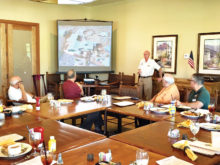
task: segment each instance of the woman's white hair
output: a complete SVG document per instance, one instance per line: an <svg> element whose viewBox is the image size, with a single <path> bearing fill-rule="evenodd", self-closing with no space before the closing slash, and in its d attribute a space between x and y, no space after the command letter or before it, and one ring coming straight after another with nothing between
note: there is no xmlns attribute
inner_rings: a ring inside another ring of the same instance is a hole
<svg viewBox="0 0 220 165"><path fill-rule="evenodd" d="M165 74L163 78L168 84L173 84L175 81L173 77L172 76L168 76Z"/></svg>
<svg viewBox="0 0 220 165"><path fill-rule="evenodd" d="M13 76L10 80L10 82L9 82L11 86L17 85L15 84L18 83L20 80L21 79L17 76Z"/></svg>

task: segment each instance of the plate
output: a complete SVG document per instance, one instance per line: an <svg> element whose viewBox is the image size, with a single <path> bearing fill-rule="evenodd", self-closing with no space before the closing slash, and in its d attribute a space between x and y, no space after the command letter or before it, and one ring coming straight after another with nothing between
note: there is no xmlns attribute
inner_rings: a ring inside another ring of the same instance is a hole
<svg viewBox="0 0 220 165"><path fill-rule="evenodd" d="M25 139L23 138L25 137L18 134L14 133L15 134L11 134L5 135L0 137L0 143L4 142L6 140L10 139L14 141L17 141Z"/></svg>
<svg viewBox="0 0 220 165"><path fill-rule="evenodd" d="M103 86L107 86L109 84L105 82L103 83L99 83L99 85Z"/></svg>
<svg viewBox="0 0 220 165"><path fill-rule="evenodd" d="M197 114L190 112L192 111L184 111L179 113L181 114L181 115L188 118L193 119L197 119L203 116L195 115Z"/></svg>
<svg viewBox="0 0 220 165"><path fill-rule="evenodd" d="M165 104L167 105L162 105L161 108L168 108L172 105L170 104Z"/></svg>
<svg viewBox="0 0 220 165"><path fill-rule="evenodd" d="M117 97L113 97L113 99L120 100L131 99L131 97L129 96L115 96Z"/></svg>
<svg viewBox="0 0 220 165"><path fill-rule="evenodd" d="M0 146L0 158L5 159L16 159L22 157L30 152L31 152L32 148L32 146L26 143L20 143L22 147L22 152L21 153L17 155L9 156L8 153L4 152L6 151L2 149L2 146Z"/></svg>
<svg viewBox="0 0 220 165"><path fill-rule="evenodd" d="M133 102L125 101L121 101L123 102L112 103L115 105L123 107L126 106L134 105L134 103Z"/></svg>
<svg viewBox="0 0 220 165"><path fill-rule="evenodd" d="M188 109L188 110L193 108L190 107L181 105L176 108L183 109Z"/></svg>
<svg viewBox="0 0 220 165"><path fill-rule="evenodd" d="M170 112L169 111L169 109L165 108L153 107L149 109L151 110L149 111L153 111L151 112L162 114Z"/></svg>
<svg viewBox="0 0 220 165"><path fill-rule="evenodd" d="M95 101L95 98L91 97L83 97L79 99L82 101L87 102L91 102Z"/></svg>
<svg viewBox="0 0 220 165"><path fill-rule="evenodd" d="M207 123L200 123L200 127L207 130L212 131L220 131L220 125L219 124Z"/></svg>

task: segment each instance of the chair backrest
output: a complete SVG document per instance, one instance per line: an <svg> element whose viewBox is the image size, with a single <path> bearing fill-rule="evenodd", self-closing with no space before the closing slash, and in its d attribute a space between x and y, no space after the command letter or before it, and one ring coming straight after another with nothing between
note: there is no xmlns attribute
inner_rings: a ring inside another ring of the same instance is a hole
<svg viewBox="0 0 220 165"><path fill-rule="evenodd" d="M63 83L60 83L59 86L59 98L62 99L64 98L63 87Z"/></svg>
<svg viewBox="0 0 220 165"><path fill-rule="evenodd" d="M192 90L191 88L182 87L178 87L178 88L180 95L180 101L183 102L188 102L189 95Z"/></svg>
<svg viewBox="0 0 220 165"><path fill-rule="evenodd" d="M214 103L216 107L220 105L217 104L219 104L218 100L220 95L220 91L217 89L215 89L214 94L210 94L210 101L211 99L214 100Z"/></svg>
<svg viewBox="0 0 220 165"><path fill-rule="evenodd" d="M135 73L132 74L134 75L125 75L122 71L122 79L121 84L124 85L129 85L134 86L135 84Z"/></svg>
<svg viewBox="0 0 220 165"><path fill-rule="evenodd" d="M122 96L127 96L136 97L140 98L140 91L139 86L124 85L120 85L119 91L119 95Z"/></svg>
<svg viewBox="0 0 220 165"><path fill-rule="evenodd" d="M50 82L55 83L59 84L61 80L60 75L61 74L55 74L57 73L49 74L47 71L46 74L46 81L48 86L48 83L52 83Z"/></svg>
<svg viewBox="0 0 220 165"><path fill-rule="evenodd" d="M121 72L117 73L119 74L111 73L109 73L108 79L108 83L119 82L121 81Z"/></svg>
<svg viewBox="0 0 220 165"><path fill-rule="evenodd" d="M55 99L59 98L59 84L61 81L60 74L55 74L57 73L52 74L48 74L48 72L46 72L46 80L47 88L47 92L52 93L53 93Z"/></svg>
<svg viewBox="0 0 220 165"><path fill-rule="evenodd" d="M6 93L8 93L6 88L3 84L2 86L2 96L0 96L0 100L1 98L3 100L3 104L6 105L6 102L8 94Z"/></svg>

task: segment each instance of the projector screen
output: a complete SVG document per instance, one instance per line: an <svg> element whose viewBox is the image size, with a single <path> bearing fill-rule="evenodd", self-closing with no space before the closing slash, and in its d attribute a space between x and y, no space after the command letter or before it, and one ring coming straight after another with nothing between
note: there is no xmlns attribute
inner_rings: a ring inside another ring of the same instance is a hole
<svg viewBox="0 0 220 165"><path fill-rule="evenodd" d="M107 72L112 70L112 22L92 21L86 21L82 20L78 21L72 20L59 20L58 23L58 64L59 72L65 72L69 70L69 69L73 69L78 72L90 73L95 72Z"/></svg>

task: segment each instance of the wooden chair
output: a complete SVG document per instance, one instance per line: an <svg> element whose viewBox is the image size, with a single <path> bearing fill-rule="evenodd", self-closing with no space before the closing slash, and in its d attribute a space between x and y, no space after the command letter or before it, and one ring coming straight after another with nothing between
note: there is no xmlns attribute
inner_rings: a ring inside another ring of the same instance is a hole
<svg viewBox="0 0 220 165"><path fill-rule="evenodd" d="M26 104L34 104L36 103L31 103L24 101L22 101L10 100L8 96L8 91L9 87L6 88L3 84L2 87L2 92L3 96L1 97L0 98L3 99L4 106L5 104L6 106L15 105L12 103Z"/></svg>
<svg viewBox="0 0 220 165"><path fill-rule="evenodd" d="M178 86L178 88L180 95L180 101L183 102L188 102L189 95L192 89L191 88L183 87Z"/></svg>
<svg viewBox="0 0 220 165"><path fill-rule="evenodd" d="M50 75L47 71L46 74L46 79L47 89L47 93L51 93L53 94L55 99L58 99L60 95L59 92L59 85L61 81L60 76L60 74L55 74L57 73L51 74Z"/></svg>
<svg viewBox="0 0 220 165"><path fill-rule="evenodd" d="M128 85L132 86L136 85L135 80L135 73L132 74L134 75L125 75L122 71L121 85Z"/></svg>
<svg viewBox="0 0 220 165"><path fill-rule="evenodd" d="M138 85L133 86L131 85L120 85L119 90L119 95L122 96L128 96L140 98L140 90ZM117 125L118 123L118 132L120 133L122 129L123 126L126 126L124 125L122 125L122 119L125 118L131 120L131 122L130 122L125 125L133 124L135 123L135 127L137 127L137 119L135 118L129 118L128 116L124 115L120 115L112 113L109 113L107 114L113 117L117 118L118 122Z"/></svg>
<svg viewBox="0 0 220 165"><path fill-rule="evenodd" d="M44 74L39 74L37 75L32 75L34 86L35 90L35 94L36 96L40 96L40 81L42 78L42 81L44 89L44 93L46 96L47 92L46 85L45 83Z"/></svg>
<svg viewBox="0 0 220 165"><path fill-rule="evenodd" d="M215 89L214 93L211 93L210 96L210 100L214 100L215 108L216 106L216 111L220 112L220 105L219 101L220 91L217 89Z"/></svg>
<svg viewBox="0 0 220 165"><path fill-rule="evenodd" d="M122 96L128 96L140 98L140 89L138 85L133 86L129 85L120 85L119 91L119 95Z"/></svg>
<svg viewBox="0 0 220 165"><path fill-rule="evenodd" d="M109 93L112 94L119 94L119 90L121 79L121 72L117 73L119 74L109 73L108 78L108 80L100 81L101 82L107 82L108 85L110 85Z"/></svg>

